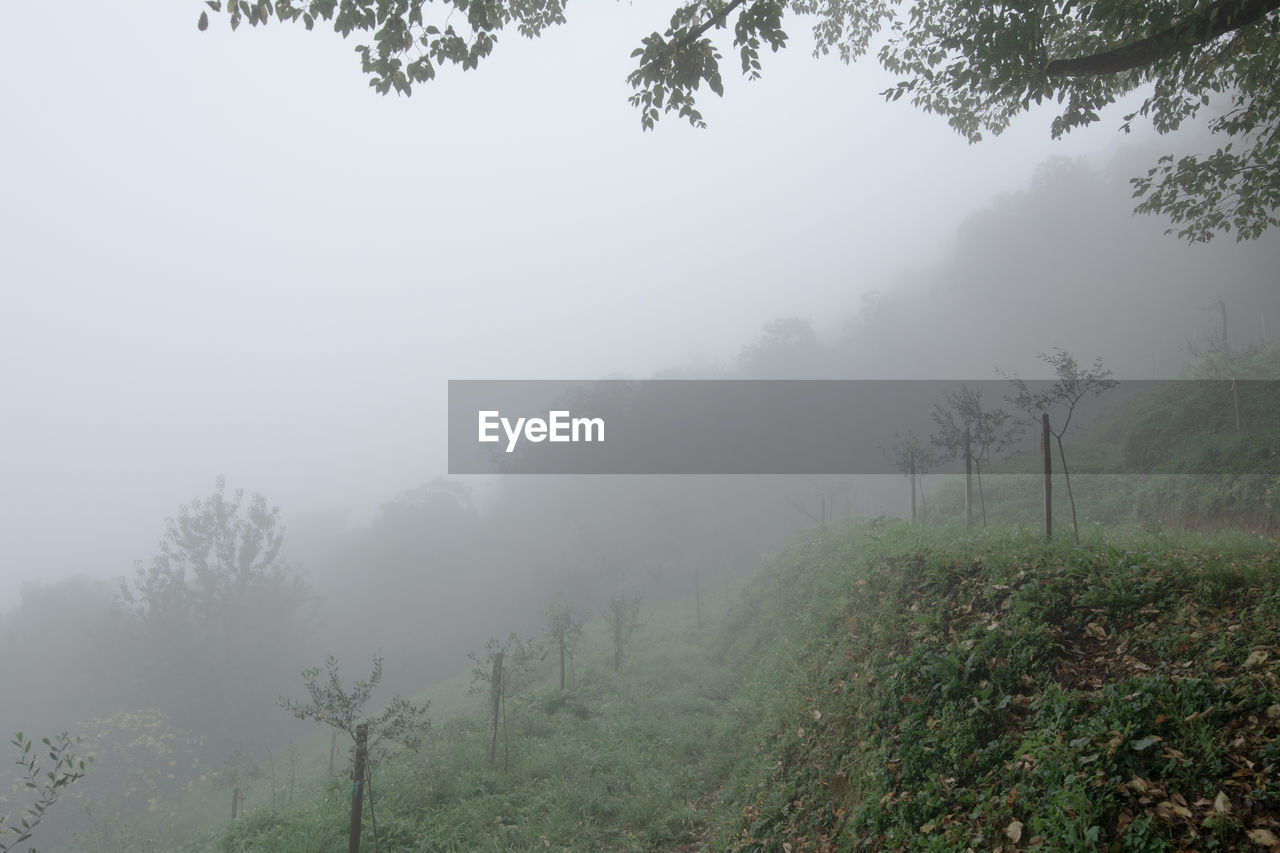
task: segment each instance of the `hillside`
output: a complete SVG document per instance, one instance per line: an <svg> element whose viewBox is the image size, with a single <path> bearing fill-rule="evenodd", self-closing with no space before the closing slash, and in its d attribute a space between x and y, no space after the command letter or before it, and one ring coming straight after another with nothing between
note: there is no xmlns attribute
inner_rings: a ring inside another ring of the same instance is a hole
<svg viewBox="0 0 1280 853"><path fill-rule="evenodd" d="M1280 752L1280 631L1280 561L1275 544L1248 537L1100 540L1081 549L1046 545L1031 536L960 537L955 531L926 533L888 524L795 546L746 601L770 606L770 620L810 622L814 626L795 659L790 708L760 745L754 769L740 775L721 803L723 845L736 850L1131 850L1280 849L1280 783L1275 774ZM808 621L801 615L816 591L833 603L832 612ZM738 629L753 619L740 610Z"/></svg>
<svg viewBox="0 0 1280 853"><path fill-rule="evenodd" d="M877 522L799 540L771 563L706 633L672 610L652 613L621 673L602 668L606 639L596 631L580 652L577 684L563 695L553 686L535 687L509 706L506 767L484 767L481 709L438 724L429 747L377 771L379 850L1055 850L1280 850L1280 678L1280 555L1274 543L1243 535L1103 538L1078 548L1013 534L972 535ZM301 809L262 809L196 850L343 850L346 781L333 780Z"/></svg>

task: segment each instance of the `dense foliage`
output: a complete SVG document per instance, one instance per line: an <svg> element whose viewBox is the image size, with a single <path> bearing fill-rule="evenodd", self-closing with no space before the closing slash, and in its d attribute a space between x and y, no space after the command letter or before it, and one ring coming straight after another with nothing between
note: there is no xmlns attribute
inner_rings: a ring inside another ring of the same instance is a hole
<svg viewBox="0 0 1280 853"><path fill-rule="evenodd" d="M1208 112L1208 128L1228 141L1209 156L1166 157L1135 184L1141 210L1169 214L1186 239L1202 241L1232 229L1239 239L1256 237L1273 224L1280 199L1280 105L1275 88L1280 32L1276 0L1147 0L1138 4L1113 0L1058 0L1046 3L983 3L943 0L687 0L674 11L667 31L646 36L633 54L638 65L628 78L644 128L652 127L664 113L674 113L699 126L704 123L695 98L702 85L722 95L721 47L711 33L731 29L730 48L746 78L760 76L762 48L778 51L788 43L787 16L811 20L816 54L836 53L847 62L863 55L880 39L879 62L901 78L885 97L907 97L918 107L944 116L955 130L973 142L1004 129L1033 104L1060 103L1052 128L1054 137L1099 119L1099 110L1140 87L1151 92L1126 123L1141 115L1163 134ZM500 32L510 26L529 38L565 21L564 0L404 0L230 0L224 8L231 24L265 24L273 13L281 21L301 21L308 29L327 21L341 35L369 34L357 50L372 85L380 92L410 93L414 84L430 81L444 64L473 68L494 49ZM207 0L212 11L223 11L223 0ZM198 19L202 30L208 26L207 10Z"/></svg>

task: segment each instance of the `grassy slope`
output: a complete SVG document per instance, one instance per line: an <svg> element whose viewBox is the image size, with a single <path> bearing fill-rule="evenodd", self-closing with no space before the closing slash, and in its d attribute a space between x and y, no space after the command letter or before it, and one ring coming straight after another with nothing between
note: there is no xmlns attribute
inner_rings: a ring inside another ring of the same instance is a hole
<svg viewBox="0 0 1280 853"><path fill-rule="evenodd" d="M721 802L721 844L738 849L1098 850L1265 849L1253 842L1280 835L1280 742L1280 646L1280 564L1275 546L1250 537L1102 542L1081 549L1044 545L1030 536L963 538L956 531L924 533L887 525L796 548L770 575L770 621L794 620L820 588L838 612L818 618L798 657L791 705L769 738L754 771L744 771Z"/></svg>
<svg viewBox="0 0 1280 853"><path fill-rule="evenodd" d="M1280 788L1272 779L1280 732L1280 561L1275 544L1241 534L1213 539L1108 533L1106 523L1228 523L1249 516L1271 530L1279 509L1269 451L1280 433L1257 425L1242 438L1208 416L1222 406L1215 386L1198 384L1153 394L1135 409L1094 426L1101 443L1071 449L1085 548L1046 544L1033 532L1040 520L1038 477L986 479L989 522L1024 527L1023 532L983 534L882 523L799 540L759 575L711 630L697 631L687 606L662 607L636 636L623 673L614 674L604 626L592 625L579 652L579 684L562 695L547 662L534 689L510 703L507 769L485 768L483 704L456 684L435 686L437 712L446 711L426 751L380 767L375 777L380 850L934 849L1154 850L1255 848L1280 833ZM312 773L299 808L267 808L194 849L344 851L348 784ZM1182 458L1208 455L1222 477L1162 478L1086 474L1154 447ZM959 487L954 482L930 495L932 517L959 516ZM1070 517L1061 483L1056 521L1065 541ZM1261 369L1280 374L1280 351L1272 351Z"/></svg>
<svg viewBox="0 0 1280 853"><path fill-rule="evenodd" d="M607 639L596 625L579 651L578 686L562 695L552 685L549 665L540 686L509 705L510 761L507 771L483 767L483 709L440 723L428 750L381 767L374 779L381 851L492 850L897 850L1143 850L1266 849L1252 841L1280 835L1280 783L1271 778L1280 758L1280 552L1258 537L1128 537L1074 547L1048 545L1028 534L965 535L962 531L914 529L900 523L876 523L799 540L760 574L712 628L700 633L681 609L658 610L638 634L622 674L609 671ZM347 782L336 782L293 809L264 810L193 849L227 851L344 851Z"/></svg>
<svg viewBox="0 0 1280 853"><path fill-rule="evenodd" d="M454 696L437 705L464 711L437 722L427 748L377 768L373 779L380 851L637 850L695 848L705 833L705 816L698 801L725 773L725 757L718 746L732 739L732 720L726 711L727 675L707 665L690 604L657 609L635 634L621 673L611 671L612 652L603 624L591 624L577 652L576 686L561 694L549 657L538 671L536 686L507 703L508 736L499 735L497 769L485 766L485 704L480 696L460 696L459 683L448 687ZM186 849L225 851L346 851L349 781L337 780L297 809L263 809L214 838ZM367 810L364 849L374 849Z"/></svg>

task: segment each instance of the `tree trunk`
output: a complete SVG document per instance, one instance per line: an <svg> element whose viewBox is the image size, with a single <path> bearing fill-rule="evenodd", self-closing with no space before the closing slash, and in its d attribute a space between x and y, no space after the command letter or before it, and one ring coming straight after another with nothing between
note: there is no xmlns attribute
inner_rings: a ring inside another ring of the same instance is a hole
<svg viewBox="0 0 1280 853"><path fill-rule="evenodd" d="M564 692L566 685L566 639L565 635L562 631L558 636L560 684L560 690Z"/></svg>
<svg viewBox="0 0 1280 853"><path fill-rule="evenodd" d="M702 606L700 587L699 565L695 561L694 568L695 604L696 609L697 625L699 631L703 629Z"/></svg>
<svg viewBox="0 0 1280 853"><path fill-rule="evenodd" d="M985 512L985 499L981 477L981 465L980 460L975 459L974 464L976 479L978 487L979 501L983 529L987 524L987 518Z"/></svg>
<svg viewBox="0 0 1280 853"><path fill-rule="evenodd" d="M1065 454L1062 443L1061 436L1056 436L1058 446L1060 453L1060 457L1064 472L1064 477L1068 491L1069 503L1071 509L1075 544L1079 545L1079 533L1076 509L1068 470L1065 459Z"/></svg>

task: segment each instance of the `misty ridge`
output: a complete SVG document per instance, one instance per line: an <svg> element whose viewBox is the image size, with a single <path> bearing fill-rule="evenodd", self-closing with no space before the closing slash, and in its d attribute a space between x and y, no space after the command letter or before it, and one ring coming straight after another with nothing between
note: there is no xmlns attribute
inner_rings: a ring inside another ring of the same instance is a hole
<svg viewBox="0 0 1280 853"><path fill-rule="evenodd" d="M254 482L218 482L219 471L209 471L210 493L174 496L175 516L155 519L156 553L138 555L138 571L119 566L120 582L74 577L24 584L18 603L0 617L0 650L7 679L24 689L5 692L0 730L85 731L99 738L93 774L77 785L81 807L62 809L53 849L71 850L93 837L135 849L132 833L180 810L178 794L248 773L249 755L281 757L300 727L276 706L279 697L300 692L299 672L334 655L354 678L377 656L386 662L380 692L432 698L422 687L467 670L467 654L492 637L540 634L546 609L559 597L595 621L618 596L637 596L647 605L691 601L695 592L719 603L755 573L764 557L816 522L906 514L903 478L670 477L510 478L502 481L435 478L389 497L369 523L353 523L345 509L308 512L257 498ZM865 281L851 269L849 291L863 297L845 316L778 317L725 363L674 364L653 378L760 379L997 379L996 368L1030 378L1046 375L1038 355L1060 347L1087 362L1097 357L1120 378L1173 378L1218 335L1224 307L1230 347L1267 343L1267 322L1280 329L1280 238L1272 234L1247 244L1182 245L1164 236L1162 222L1132 215L1125 177L1147 152L1132 152L1105 167L1060 158L1042 164L1029 188L993 200L958 227L952 248L935 267L905 270L895 281ZM252 548L193 556L199 546L184 551L181 520L235 503L260 537ZM122 790L111 761L126 763L122 743L148 736L166 744L153 755L172 775L172 784L158 787L143 773ZM199 587L197 563L220 559L241 585Z"/></svg>
<svg viewBox="0 0 1280 853"><path fill-rule="evenodd" d="M1159 219L1130 214L1126 177L1147 153L1129 152L1102 166L1057 157L1042 163L1027 190L994 199L959 225L951 253L932 269L907 271L886 285L853 279L849 290L863 293L863 303L834 335L818 336L814 325L830 326L829 318L781 318L766 328L724 375L752 378L997 379L996 368L1032 379L1049 375L1037 354L1060 347L1086 361L1099 357L1119 378L1166 379L1177 377L1191 357L1190 349L1217 335L1220 322L1216 300L1227 304L1230 344L1260 343L1280 305L1275 286L1275 240L1245 244L1215 243L1191 246L1172 243Z"/></svg>

